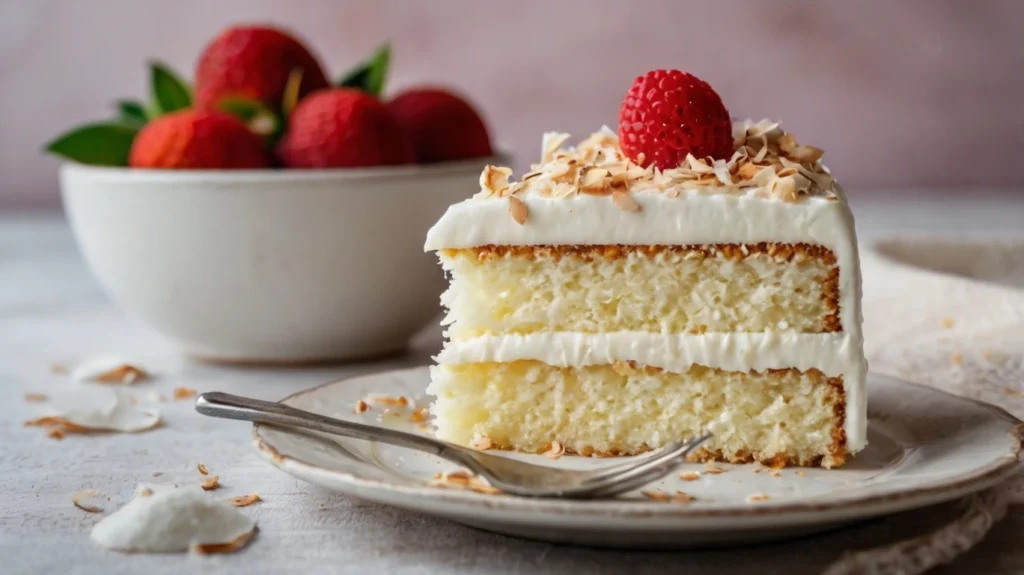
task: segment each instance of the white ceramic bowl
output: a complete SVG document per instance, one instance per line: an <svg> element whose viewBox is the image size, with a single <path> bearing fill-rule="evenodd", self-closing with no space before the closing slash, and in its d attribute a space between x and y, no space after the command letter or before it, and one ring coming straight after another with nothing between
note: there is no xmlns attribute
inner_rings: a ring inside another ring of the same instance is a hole
<svg viewBox="0 0 1024 575"><path fill-rule="evenodd" d="M445 284L435 256L422 251L425 233L449 205L473 194L484 163L506 165L509 159L500 157L436 165L320 171L153 171L64 164L60 174L65 210L84 257L102 286L122 307L177 344L187 354L213 360L266 363L286 363L354 359L398 351L439 312L439 296Z"/></svg>

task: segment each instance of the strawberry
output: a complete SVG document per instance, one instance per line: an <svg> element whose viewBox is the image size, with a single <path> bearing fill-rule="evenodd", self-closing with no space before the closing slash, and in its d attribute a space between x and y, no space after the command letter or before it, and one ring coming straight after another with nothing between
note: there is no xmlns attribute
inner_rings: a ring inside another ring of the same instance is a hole
<svg viewBox="0 0 1024 575"><path fill-rule="evenodd" d="M328 82L318 61L304 45L286 32L268 27L249 26L227 28L202 51L197 62L195 91L197 108L213 109L220 100L227 98L244 98L262 101L273 108L279 108L289 76L295 70L302 70L299 92L300 98L315 90L327 87Z"/></svg>
<svg viewBox="0 0 1024 575"><path fill-rule="evenodd" d="M440 89L420 88L406 91L389 102L388 107L411 138L420 162L430 163L489 156L493 154L486 126L474 108L463 99L449 92Z"/></svg>
<svg viewBox="0 0 1024 575"><path fill-rule="evenodd" d="M269 160L262 139L233 117L223 113L186 109L158 117L144 126L132 142L128 163L130 167L138 168L177 169L256 169L269 167Z"/></svg>
<svg viewBox="0 0 1024 575"><path fill-rule="evenodd" d="M360 90L348 88L334 88L316 92L300 101L290 116L288 129L277 147L277 155L285 166L299 168L355 167L411 163L415 161L415 154L411 143L393 115L379 100Z"/></svg>
<svg viewBox="0 0 1024 575"><path fill-rule="evenodd" d="M636 162L646 166L652 163L662 170L678 167L690 153L699 158L708 157L723 159L730 157L733 151L730 116L719 96L707 83L687 73L676 70L654 70L636 79L620 106L619 129L620 145L624 153ZM639 163L641 153L644 161Z"/></svg>

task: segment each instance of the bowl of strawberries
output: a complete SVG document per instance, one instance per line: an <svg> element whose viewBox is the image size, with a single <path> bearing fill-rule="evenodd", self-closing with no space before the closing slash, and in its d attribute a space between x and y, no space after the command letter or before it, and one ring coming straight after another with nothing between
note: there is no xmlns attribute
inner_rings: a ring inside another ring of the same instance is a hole
<svg viewBox="0 0 1024 575"><path fill-rule="evenodd" d="M47 150L66 159L59 174L64 207L80 250L99 283L118 304L195 357L214 360L256 363L292 363L355 359L400 351L438 312L438 298L444 286L441 270L421 248L427 230L449 204L473 194L484 165L509 163L492 149L487 129L474 107L460 96L441 88L415 88L387 98L382 95L391 54L386 45L332 85L314 54L289 32L262 26L238 26L223 31L199 54L192 86L163 64L150 63L150 101L119 101L116 119L79 126L48 143Z"/></svg>

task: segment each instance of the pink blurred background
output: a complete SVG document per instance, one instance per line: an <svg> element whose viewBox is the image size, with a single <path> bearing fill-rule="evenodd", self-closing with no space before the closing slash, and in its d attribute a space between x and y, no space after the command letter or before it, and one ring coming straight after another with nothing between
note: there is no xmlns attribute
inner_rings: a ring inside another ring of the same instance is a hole
<svg viewBox="0 0 1024 575"><path fill-rule="evenodd" d="M670 67L688 70L713 84L734 116L778 119L803 142L825 148L825 160L851 191L927 188L1020 186L1016 169L1024 141L1024 0L913 0L825 1L518 0L510 3L473 0L366 0L362 1L186 0L0 0L0 209L58 207L56 160L39 153L43 142L73 124L108 116L116 97L141 97L145 92L145 60L155 56L190 74L195 56L209 38L233 22L272 22L292 29L312 45L334 78L386 38L394 44L391 90L419 83L449 83L470 96L484 113L496 140L515 153L521 166L538 156L541 132L556 129L583 136L605 123L614 126L618 104L633 78L648 69Z"/></svg>

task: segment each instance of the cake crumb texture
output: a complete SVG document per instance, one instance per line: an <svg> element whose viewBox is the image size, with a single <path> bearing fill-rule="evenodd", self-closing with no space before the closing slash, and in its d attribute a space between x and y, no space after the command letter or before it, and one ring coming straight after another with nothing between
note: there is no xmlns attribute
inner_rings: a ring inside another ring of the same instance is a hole
<svg viewBox="0 0 1024 575"><path fill-rule="evenodd" d="M823 247L800 244L726 244L701 246L495 246L441 251L441 261L452 281L441 302L449 311L444 323L453 342L488 335L567 331L594 333L621 331L676 333L795 331L806 333L839 332L838 275L834 253Z"/></svg>
<svg viewBox="0 0 1024 575"><path fill-rule="evenodd" d="M773 467L788 465L839 467L846 457L845 408L842 378L831 378L817 370L782 369L759 372L726 371L695 365L683 374L624 363L579 367L558 367L526 360L506 363L479 363L433 366L430 393L438 398L432 408L438 438L467 446L478 436L488 436L494 448L540 453L556 442L568 453L587 455L622 455L642 452L707 430L715 435L692 459L701 461L758 462Z"/></svg>

